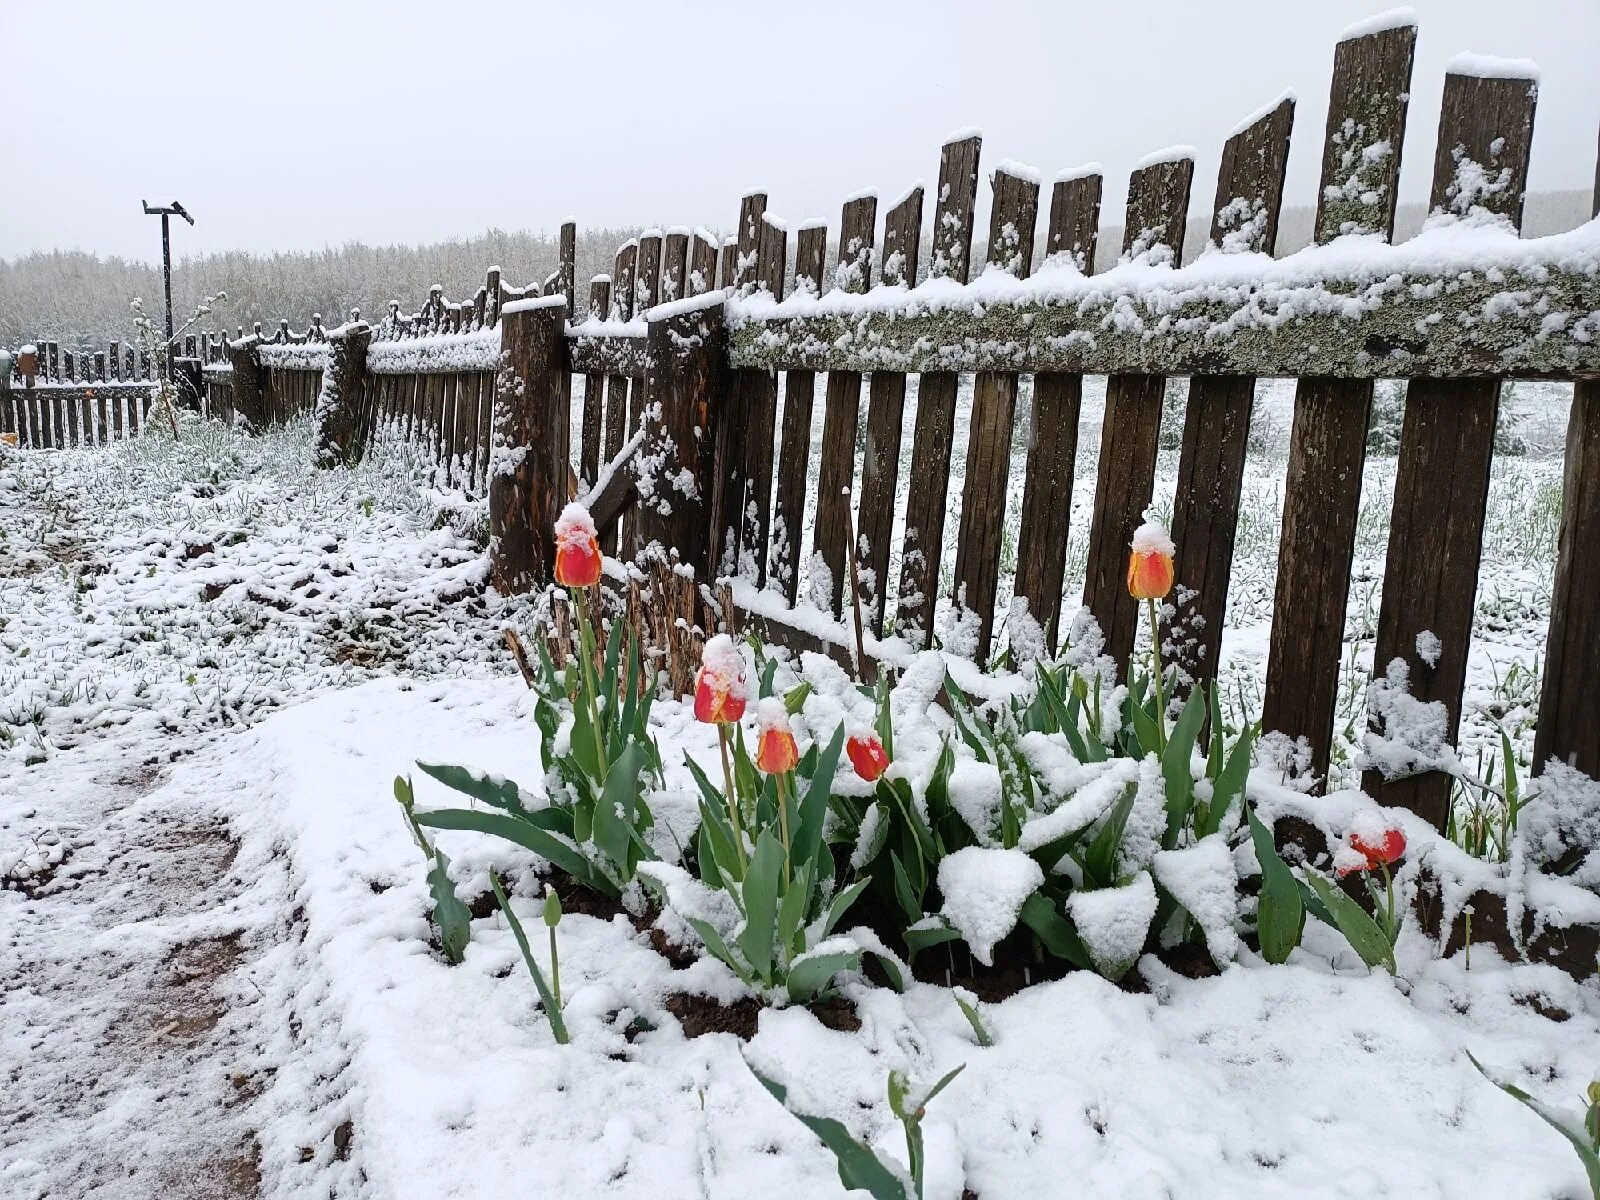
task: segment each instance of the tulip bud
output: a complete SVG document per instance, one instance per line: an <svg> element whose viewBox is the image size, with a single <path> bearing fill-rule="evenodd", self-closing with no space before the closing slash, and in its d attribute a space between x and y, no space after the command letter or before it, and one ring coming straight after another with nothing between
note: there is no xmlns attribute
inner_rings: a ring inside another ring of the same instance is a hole
<svg viewBox="0 0 1600 1200"><path fill-rule="evenodd" d="M880 740L868 732L850 737L846 744L846 753L857 775L868 782L875 782L889 766L889 758Z"/></svg>
<svg viewBox="0 0 1600 1200"><path fill-rule="evenodd" d="M758 703L759 736L755 761L758 768L768 774L783 774L794 769L798 761L798 751L786 708L781 700L769 696Z"/></svg>
<svg viewBox="0 0 1600 1200"><path fill-rule="evenodd" d="M562 907L558 892L551 886L547 884L546 889L546 894L543 906L543 919L548 928L554 929L560 922L562 915Z"/></svg>
<svg viewBox="0 0 1600 1200"><path fill-rule="evenodd" d="M1137 600L1162 600L1169 594L1174 582L1175 567L1174 563L1175 545L1163 526L1153 521L1141 525L1133 535L1127 575L1127 584L1130 595Z"/></svg>

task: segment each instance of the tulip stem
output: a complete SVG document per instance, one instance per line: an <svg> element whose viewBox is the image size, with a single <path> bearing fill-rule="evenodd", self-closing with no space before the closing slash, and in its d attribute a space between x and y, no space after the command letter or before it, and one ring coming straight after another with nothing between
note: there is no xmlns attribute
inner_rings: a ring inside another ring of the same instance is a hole
<svg viewBox="0 0 1600 1200"><path fill-rule="evenodd" d="M1156 707L1156 722L1159 751L1164 754L1166 745L1166 708L1164 694L1160 631L1157 602L1153 597L1146 600L1148 610L1152 641L1153 685Z"/></svg>
<svg viewBox="0 0 1600 1200"><path fill-rule="evenodd" d="M598 771L598 778L603 779L607 771L607 766L603 735L600 723L597 704L598 682L594 668L595 642L587 606L586 589L573 588L579 613L581 657L586 703L596 746Z"/></svg>
<svg viewBox="0 0 1600 1200"><path fill-rule="evenodd" d="M786 780L788 772L779 772L776 776L777 800L781 839L784 851L784 882L786 887L790 877L790 853L791 845L789 825Z"/></svg>
<svg viewBox="0 0 1600 1200"><path fill-rule="evenodd" d="M738 800L734 788L727 746L727 725L720 722L717 724L722 765L725 779L726 795L732 832L736 853L742 876L748 870L743 840Z"/></svg>
<svg viewBox="0 0 1600 1200"><path fill-rule="evenodd" d="M555 926L549 926L548 931L550 950L551 972L551 990L558 1013L563 1007L561 996L559 961L557 946L556 931Z"/></svg>

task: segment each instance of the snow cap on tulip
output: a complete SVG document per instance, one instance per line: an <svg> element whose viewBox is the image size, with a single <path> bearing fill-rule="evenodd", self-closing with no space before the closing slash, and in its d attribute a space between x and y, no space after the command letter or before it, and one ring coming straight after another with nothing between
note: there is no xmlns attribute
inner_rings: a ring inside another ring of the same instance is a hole
<svg viewBox="0 0 1600 1200"><path fill-rule="evenodd" d="M574 501L567 504L555 522L554 530L558 547L586 546L598 539L598 532L591 515L583 504Z"/></svg>
<svg viewBox="0 0 1600 1200"><path fill-rule="evenodd" d="M564 586L578 588L593 586L599 582L602 569L602 555L598 545L596 527L587 509L576 501L566 506L554 525L556 543L555 576L558 583Z"/></svg>
<svg viewBox="0 0 1600 1200"><path fill-rule="evenodd" d="M707 640L703 649L701 667L697 677L694 698L694 712L697 720L709 723L724 724L736 721L743 715L746 703L743 657L729 635L719 634Z"/></svg>
<svg viewBox="0 0 1600 1200"><path fill-rule="evenodd" d="M1130 595L1137 600L1160 600L1165 598L1173 586L1175 570L1174 565L1175 545L1165 528L1159 522L1147 521L1136 530L1132 538L1127 577L1127 584Z"/></svg>
<svg viewBox="0 0 1600 1200"><path fill-rule="evenodd" d="M756 766L768 774L779 774L792 770L798 761L798 751L787 710L783 702L775 697L766 697L759 701L756 708L758 735Z"/></svg>

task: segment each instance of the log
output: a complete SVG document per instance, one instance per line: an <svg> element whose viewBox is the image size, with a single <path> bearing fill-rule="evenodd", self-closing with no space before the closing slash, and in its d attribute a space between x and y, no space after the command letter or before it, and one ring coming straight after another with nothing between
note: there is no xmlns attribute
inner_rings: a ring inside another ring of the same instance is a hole
<svg viewBox="0 0 1600 1200"><path fill-rule="evenodd" d="M497 375L489 495L491 575L496 589L507 595L527 592L551 582L554 562L554 522L567 501L570 432L564 337L565 299L558 296L533 298L508 304L501 310L501 363Z"/></svg>
<svg viewBox="0 0 1600 1200"><path fill-rule="evenodd" d="M257 348L261 342L258 334L249 338L227 343L227 349L232 372L232 398L234 411L250 432L260 432L268 424L269 416L266 383ZM117 348L114 342L110 350L114 361L117 357ZM117 432L120 437L120 421Z"/></svg>
<svg viewBox="0 0 1600 1200"><path fill-rule="evenodd" d="M365 449L362 410L367 382L367 350L371 340L371 327L359 322L332 331L329 335L328 362L321 375L322 381L314 412L317 428L316 465L323 469L353 465L361 459Z"/></svg>

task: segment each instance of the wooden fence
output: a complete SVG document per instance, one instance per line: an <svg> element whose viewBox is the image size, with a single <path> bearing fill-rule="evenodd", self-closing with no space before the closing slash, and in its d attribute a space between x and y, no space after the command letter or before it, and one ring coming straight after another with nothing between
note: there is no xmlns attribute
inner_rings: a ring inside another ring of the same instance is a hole
<svg viewBox="0 0 1600 1200"><path fill-rule="evenodd" d="M1295 104L1287 97L1246 122L1224 146L1207 254L1179 269L1194 166L1190 152L1152 155L1131 176L1119 265L1092 276L1100 214L1100 174L1067 170L1052 181L1043 231L1040 177L1009 162L994 167L985 263L972 266L981 138L960 135L943 146L930 228L920 187L888 207L880 233L875 195L848 198L834 239L819 222L788 233L757 192L742 198L734 239L676 230L631 240L574 305L573 226L564 227L562 267L542 285L510 289L494 270L473 302L449 305L436 293L418 314L328 331L321 359L247 338L231 346L231 405L253 421L307 402L313 372L329 372L318 407L325 461L349 460L379 422L429 442L465 487L488 489L497 585L516 592L549 582L552 520L573 492L584 494L612 547L631 559L661 547L735 604L730 623L752 620L789 645L848 653L847 580L864 602L867 653L891 661L927 644L939 588L960 377L974 377L952 596L977 615L979 657L989 656L998 611L1048 653L1058 645L1083 374L1109 376L1083 598L1119 665L1132 653L1138 615L1123 584L1129 538L1152 497L1166 380L1190 377L1173 517L1185 673L1197 681L1216 674L1256 379L1297 378L1263 723L1308 744L1315 774L1328 767L1373 379L1409 380L1374 661L1403 660L1418 699L1443 703L1455 739L1466 671L1500 385L1507 377L1576 380L1537 749L1600 777L1600 710L1585 686L1600 675L1600 565L1583 551L1600 540L1600 224L1543 240L1518 237L1538 88L1526 69L1471 56L1453 63L1445 79L1431 192L1434 226L1408 244L1390 246L1417 31L1405 21L1355 31L1336 47L1313 248L1272 260ZM1001 597L999 569L1020 376L1033 376L1014 595ZM1428 773L1365 785L1443 826L1451 779ZM818 372L826 374L813 543L802 545ZM819 563L821 610L798 602L803 561ZM897 504L905 513L900 579L888 579ZM574 375L585 380L577 446L569 435ZM931 238L931 279L917 278L923 236ZM916 375L915 421L904 420L909 378ZM1416 649L1425 630L1438 636L1438 655ZM910 472L898 475L904 438L910 437Z"/></svg>

